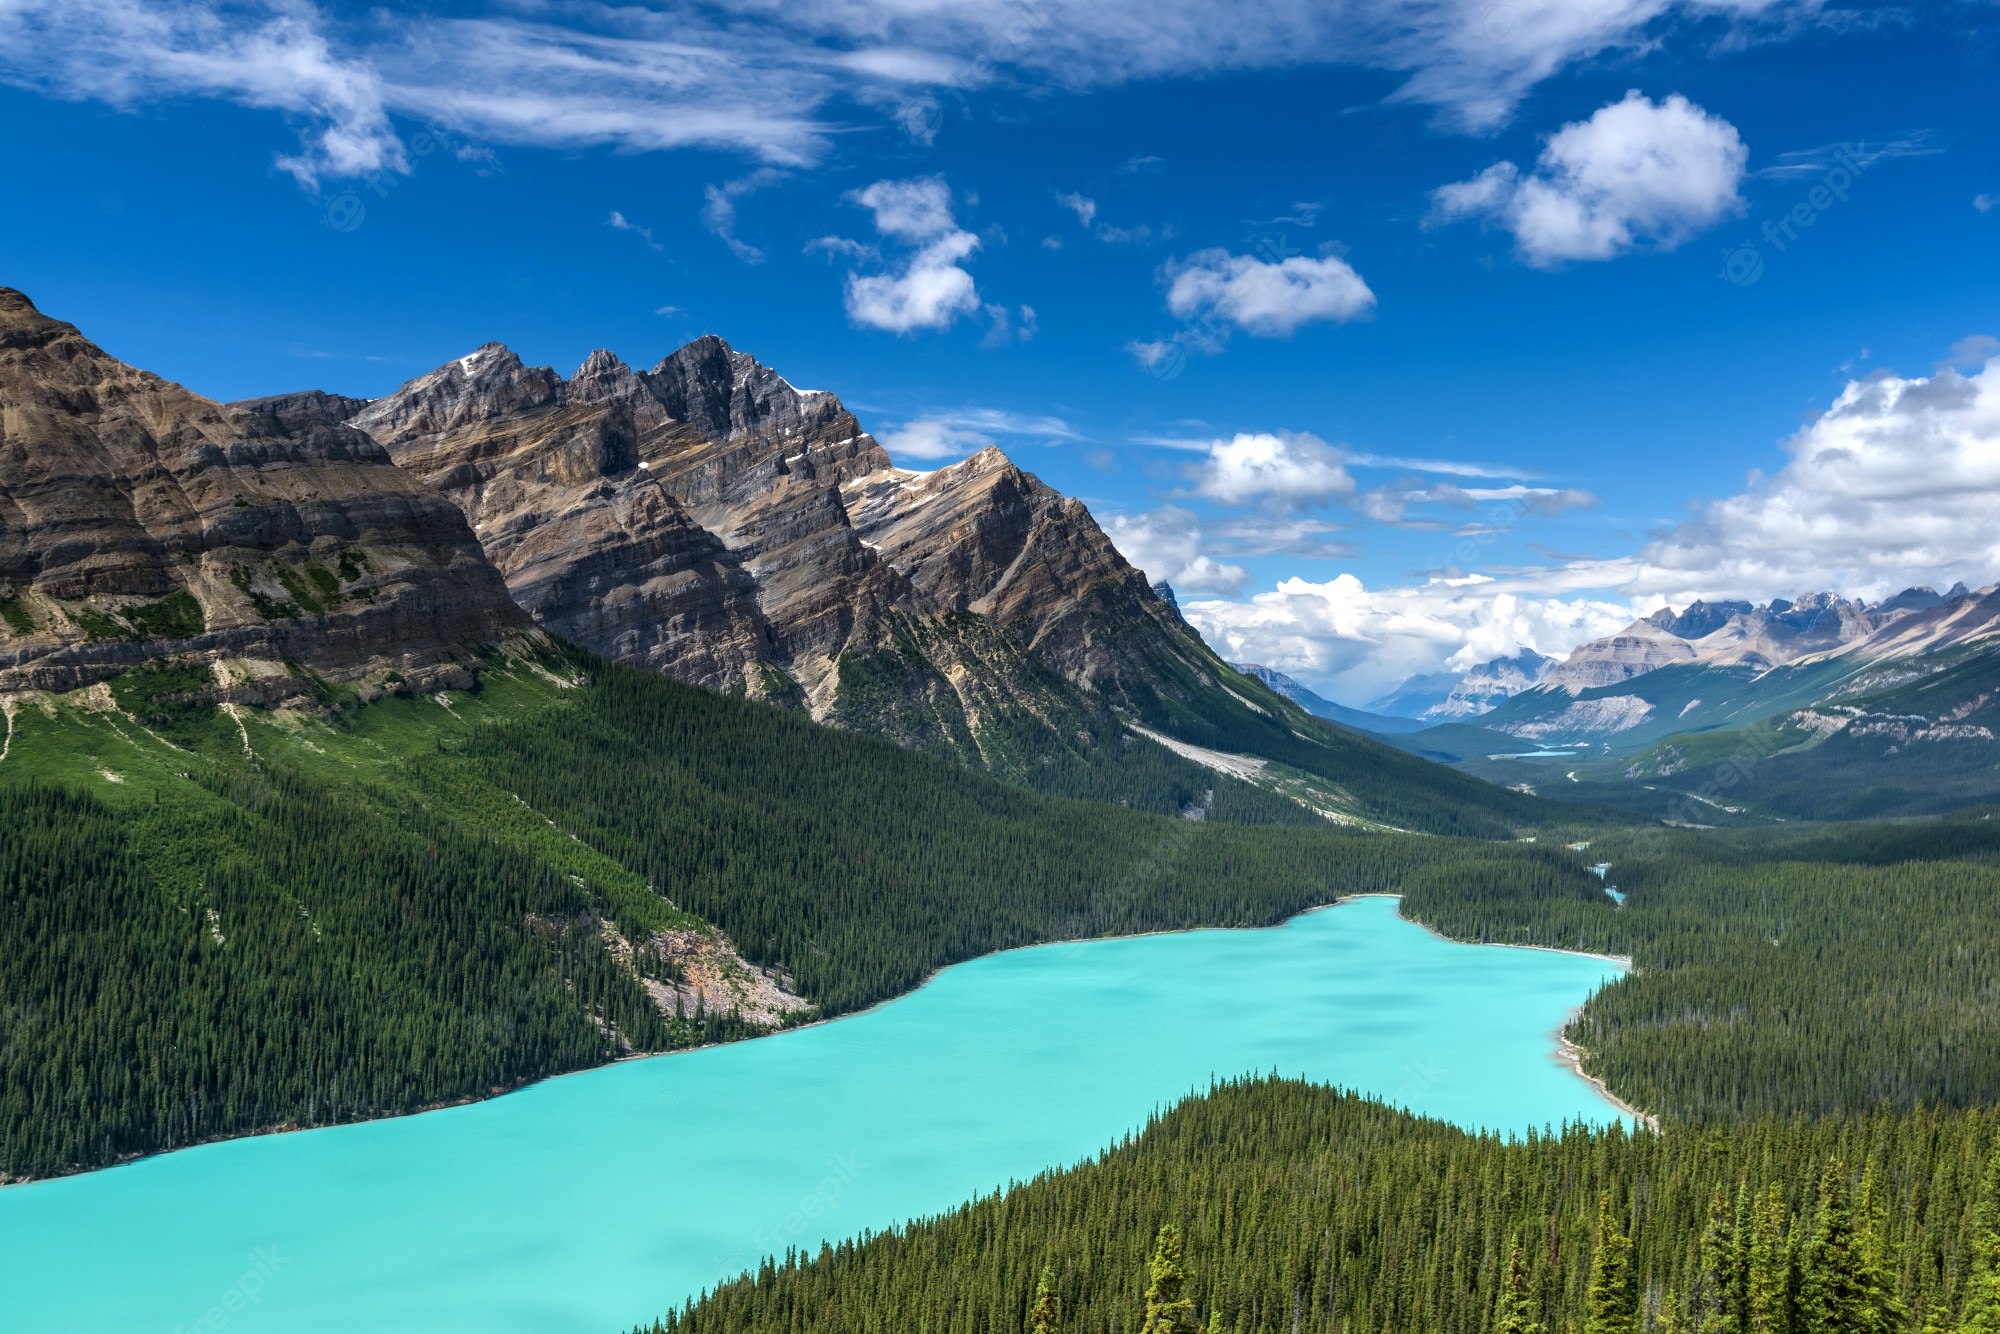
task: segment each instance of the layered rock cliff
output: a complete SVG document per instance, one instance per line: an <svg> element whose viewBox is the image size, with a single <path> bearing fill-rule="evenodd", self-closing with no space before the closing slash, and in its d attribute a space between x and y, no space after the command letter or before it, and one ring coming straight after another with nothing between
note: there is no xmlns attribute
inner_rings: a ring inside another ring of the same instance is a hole
<svg viewBox="0 0 2000 1334"><path fill-rule="evenodd" d="M1003 767L1016 761L1022 719L1052 736L1089 735L1099 710L1131 687L1156 691L1162 655L1197 673L1211 657L1177 614L1119 554L1080 502L1066 499L992 450L927 474L901 470L832 394L797 390L773 371L711 336L688 345L643 372L600 350L567 379L491 343L365 406L351 401L329 409L382 444L398 464L459 505L518 602L545 628L603 654L704 685L802 704L816 716Z"/></svg>
<svg viewBox="0 0 2000 1334"><path fill-rule="evenodd" d="M366 434L342 423L359 403L319 394L227 407L111 357L69 324L45 316L19 291L0 289L0 690L76 689L163 652L206 654L226 681L262 683L261 695L284 695L305 668L331 679L416 683L437 675L464 676L458 663L490 645L531 630L457 509L392 465L387 452Z"/></svg>

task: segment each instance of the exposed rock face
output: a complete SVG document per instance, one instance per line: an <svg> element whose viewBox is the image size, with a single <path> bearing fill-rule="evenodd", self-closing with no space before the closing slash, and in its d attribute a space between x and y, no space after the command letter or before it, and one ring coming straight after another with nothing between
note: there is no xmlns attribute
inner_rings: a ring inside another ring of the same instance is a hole
<svg viewBox="0 0 2000 1334"><path fill-rule="evenodd" d="M110 357L69 325L41 315L24 294L0 288L0 690L77 688L165 650L258 662L282 678L289 660L335 679L457 671L453 660L530 629L456 509L397 469L374 439L339 422L352 401L309 395L228 408Z"/></svg>
<svg viewBox="0 0 2000 1334"><path fill-rule="evenodd" d="M608 395L588 400L546 368L527 368L507 348L492 343L355 412L348 421L382 442L401 465L460 507L517 602L544 628L612 657L719 688L740 680L745 666L768 655L768 629L757 607L752 579L725 545L690 519L674 495L640 465L640 405Z"/></svg>
<svg viewBox="0 0 2000 1334"><path fill-rule="evenodd" d="M1076 712L1075 689L1115 692L1166 652L1203 671L1198 638L1112 545L1081 503L1064 498L993 450L931 473L901 471L832 394L796 390L773 371L711 336L686 346L644 372L598 350L567 380L491 343L346 416L409 470L460 505L516 598L541 625L601 653L711 687L796 699L817 716L980 758L982 723L1000 714Z"/></svg>
<svg viewBox="0 0 2000 1334"><path fill-rule="evenodd" d="M1969 591L1960 583L1933 604L1887 618L1871 635L1845 644L1833 651L1867 661L1895 659L1922 653L1935 653L2000 639L2000 586L1992 585Z"/></svg>
<svg viewBox="0 0 2000 1334"><path fill-rule="evenodd" d="M921 475L885 467L842 488L857 531L910 584L928 611L977 613L1006 628L1053 670L1073 680L1098 686L1128 670L1117 638L1101 634L1100 615L1114 604L1145 616L1163 603L1143 574L1123 559L1080 501L1064 497L1012 464L997 448L989 448L958 464ZM1158 618L1179 622L1177 611Z"/></svg>
<svg viewBox="0 0 2000 1334"><path fill-rule="evenodd" d="M1643 619L1619 634L1578 646L1565 660L1547 669L1543 684L1567 688L1573 694L1587 689L1616 684L1672 663L1693 661L1696 653L1692 643Z"/></svg>
<svg viewBox="0 0 2000 1334"><path fill-rule="evenodd" d="M1553 663L1551 659L1528 647L1512 656L1490 660L1467 672L1444 701L1427 710L1423 718L1434 723L1445 723L1485 714L1506 699L1536 686Z"/></svg>

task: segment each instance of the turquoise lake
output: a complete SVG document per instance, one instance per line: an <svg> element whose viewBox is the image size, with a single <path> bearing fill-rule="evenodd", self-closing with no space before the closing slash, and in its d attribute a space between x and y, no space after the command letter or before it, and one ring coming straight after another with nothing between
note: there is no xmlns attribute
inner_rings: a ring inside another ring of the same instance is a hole
<svg viewBox="0 0 2000 1334"><path fill-rule="evenodd" d="M1362 898L1262 931L1212 931L1046 946L992 956L947 970L917 992L867 1013L783 1035L566 1076L484 1103L392 1120L204 1146L82 1176L0 1190L0 1327L11 1334L205 1331L370 1334L620 1334L774 1250L819 1243L951 1207L972 1195L1087 1157L1212 1078L1272 1070L1362 1090L1468 1126L1511 1130L1619 1115L1595 1089L1557 1063L1555 1032L1568 1012L1619 969L1601 958L1448 943L1397 917L1393 899Z"/></svg>

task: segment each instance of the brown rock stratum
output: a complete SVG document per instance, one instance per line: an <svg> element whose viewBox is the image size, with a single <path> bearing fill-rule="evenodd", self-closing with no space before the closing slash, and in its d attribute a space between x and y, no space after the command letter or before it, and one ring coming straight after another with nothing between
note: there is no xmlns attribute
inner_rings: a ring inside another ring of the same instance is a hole
<svg viewBox="0 0 2000 1334"><path fill-rule="evenodd" d="M394 466L384 448L340 420L359 404L326 396L294 396L287 412L220 404L113 358L66 323L45 316L19 291L0 288L0 690L76 689L161 652L198 652L248 665L238 676L289 676L288 661L338 680L459 674L453 663L534 627L513 603L458 509Z"/></svg>

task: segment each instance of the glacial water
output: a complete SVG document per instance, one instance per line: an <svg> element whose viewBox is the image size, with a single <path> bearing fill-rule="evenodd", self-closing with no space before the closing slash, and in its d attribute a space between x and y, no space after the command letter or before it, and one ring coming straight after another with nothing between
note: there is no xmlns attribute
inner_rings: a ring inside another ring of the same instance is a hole
<svg viewBox="0 0 2000 1334"><path fill-rule="evenodd" d="M779 1036L562 1077L489 1102L398 1119L202 1146L83 1176L0 1189L0 1325L9 1333L452 1334L620 1334L774 1250L807 1246L950 1207L973 1195L1088 1156L1213 1077L1274 1070L1359 1089L1465 1125L1510 1130L1618 1115L1592 1087L1556 1063L1554 1029L1617 967L1598 958L1448 943L1397 917L1393 900L1371 897L1305 915L1275 930L1202 932L1040 947L988 957L946 971L917 992L865 1014Z"/></svg>

